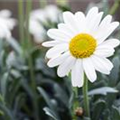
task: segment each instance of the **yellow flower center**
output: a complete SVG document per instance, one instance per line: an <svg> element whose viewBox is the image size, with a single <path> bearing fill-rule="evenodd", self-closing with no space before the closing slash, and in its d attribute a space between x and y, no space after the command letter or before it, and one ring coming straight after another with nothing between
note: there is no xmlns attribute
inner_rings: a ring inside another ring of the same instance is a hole
<svg viewBox="0 0 120 120"><path fill-rule="evenodd" d="M76 58L86 58L92 55L95 50L96 46L96 41L91 35L83 33L79 34L72 38L69 45L69 49L71 54Z"/></svg>

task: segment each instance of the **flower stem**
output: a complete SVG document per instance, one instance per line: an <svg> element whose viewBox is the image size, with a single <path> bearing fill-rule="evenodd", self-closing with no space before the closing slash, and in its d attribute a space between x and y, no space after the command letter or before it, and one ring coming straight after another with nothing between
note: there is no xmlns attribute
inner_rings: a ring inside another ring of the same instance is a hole
<svg viewBox="0 0 120 120"><path fill-rule="evenodd" d="M68 0L56 0L57 5L59 5L63 6L68 5Z"/></svg>
<svg viewBox="0 0 120 120"><path fill-rule="evenodd" d="M44 8L47 4L47 0L39 0L39 4L40 8Z"/></svg>
<svg viewBox="0 0 120 120"><path fill-rule="evenodd" d="M32 7L32 0L30 0L26 2L26 45L28 46L25 46L29 49L31 49L31 40L32 42L31 37L29 31L30 18L30 14Z"/></svg>
<svg viewBox="0 0 120 120"><path fill-rule="evenodd" d="M84 106L85 116L90 118L90 112L89 105L88 92L88 80L85 74L84 77L84 81L83 92L84 102Z"/></svg>
<svg viewBox="0 0 120 120"><path fill-rule="evenodd" d="M24 48L24 40L25 42L24 35L24 9L23 0L19 0L18 3L19 1L18 5L19 17L19 29L20 41L23 48Z"/></svg>
<svg viewBox="0 0 120 120"><path fill-rule="evenodd" d="M29 18L30 20L30 14L32 7L32 0L30 0L26 2L26 37L27 47L26 45L28 52L29 57L28 60L29 70L30 72L31 86L32 89L34 94L34 97L32 98L34 111L34 119L36 120L40 120L39 115L39 110L38 106L37 93L36 88L37 88L35 76L34 69L33 60L32 55L30 51L32 47L32 45L31 40L32 42L31 37L29 31L29 26L30 22Z"/></svg>
<svg viewBox="0 0 120 120"><path fill-rule="evenodd" d="M111 9L109 13L112 15L116 14L115 13L118 9L120 5L120 0L116 0Z"/></svg>

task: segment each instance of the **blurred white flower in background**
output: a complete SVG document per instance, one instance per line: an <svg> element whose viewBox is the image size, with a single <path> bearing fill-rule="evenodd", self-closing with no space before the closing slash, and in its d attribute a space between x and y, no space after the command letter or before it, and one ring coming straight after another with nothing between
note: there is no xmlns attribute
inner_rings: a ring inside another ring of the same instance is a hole
<svg viewBox="0 0 120 120"><path fill-rule="evenodd" d="M46 32L43 26L42 27L42 23L41 25L37 20L33 19L31 19L30 22L29 30L30 32L34 37L35 42L38 43L42 42L45 38L45 32Z"/></svg>
<svg viewBox="0 0 120 120"><path fill-rule="evenodd" d="M11 18L12 13L11 12L11 11L4 9L6 10L1 10L0 13L0 39L7 38L5 39L9 39L11 36L11 31L14 27L15 26L17 21L13 18Z"/></svg>
<svg viewBox="0 0 120 120"><path fill-rule="evenodd" d="M55 21L57 23L60 18L61 20L61 16L59 16L61 13L61 11L57 6L53 5L49 5L44 8L42 9L33 10L31 13L31 17L32 17L40 22L44 24L48 22L48 19L49 21L54 23Z"/></svg>
<svg viewBox="0 0 120 120"><path fill-rule="evenodd" d="M53 24L57 23L62 20L62 12L57 6L53 5L49 5L44 8L42 9L33 10L30 15L30 23L29 30L30 32L33 36L36 43L40 43L44 41L46 36L46 29L43 27L50 24L48 23L53 23Z"/></svg>

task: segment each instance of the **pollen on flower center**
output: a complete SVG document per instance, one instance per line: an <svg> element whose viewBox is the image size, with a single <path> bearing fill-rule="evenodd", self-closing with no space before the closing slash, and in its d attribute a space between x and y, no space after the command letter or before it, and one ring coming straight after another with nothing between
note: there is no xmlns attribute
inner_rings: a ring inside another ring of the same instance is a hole
<svg viewBox="0 0 120 120"><path fill-rule="evenodd" d="M79 58L86 58L92 55L95 50L96 46L96 39L94 39L91 35L84 33L80 33L82 34L79 34L72 38L70 42L69 47L70 52L74 57Z"/></svg>

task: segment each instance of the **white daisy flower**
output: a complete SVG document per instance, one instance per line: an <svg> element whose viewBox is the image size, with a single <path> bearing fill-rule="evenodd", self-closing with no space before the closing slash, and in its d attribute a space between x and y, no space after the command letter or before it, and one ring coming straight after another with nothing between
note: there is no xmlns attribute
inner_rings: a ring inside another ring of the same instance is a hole
<svg viewBox="0 0 120 120"><path fill-rule="evenodd" d="M1 10L0 13L0 37L1 39L6 38L7 38L7 39L11 37L11 31L14 27L16 24L16 20L12 18L11 17L11 12L8 10Z"/></svg>
<svg viewBox="0 0 120 120"><path fill-rule="evenodd" d="M30 23L29 30L30 32L33 36L36 43L40 43L44 41L46 38L46 31L44 27L43 28L43 24L48 24L49 21L53 23L57 23L60 16L61 11L57 6L53 5L49 5L47 6L43 9L39 9L35 10L32 11L30 17Z"/></svg>
<svg viewBox="0 0 120 120"><path fill-rule="evenodd" d="M49 5L47 6L43 9L41 9L33 10L31 13L31 17L37 20L42 23L46 23L45 24L49 21L48 20L54 23L57 23L61 13L63 13L61 11L57 6L53 5Z"/></svg>
<svg viewBox="0 0 120 120"><path fill-rule="evenodd" d="M45 37L45 35L46 31L40 23L33 19L30 19L30 22L29 31L34 37L34 39L36 43L40 43L44 41Z"/></svg>
<svg viewBox="0 0 120 120"><path fill-rule="evenodd" d="M98 71L105 74L110 74L110 72L113 67L113 65L107 58L114 54L114 48L120 44L119 40L117 39L112 38L108 39L108 36L119 26L119 22L111 22L112 18L112 15L108 15L103 19L102 20L103 12L98 12L98 8L96 7L92 7L88 12L86 16L85 16L83 12L75 12L77 13L73 14L70 12L65 12L63 13L63 17L64 23L60 23L58 26L58 29L50 29L47 33L49 37L53 39L53 41L51 41L43 43L43 46L48 47L52 47L46 54L47 58L51 58L50 59L47 66L52 67L58 66L57 72L58 76L63 77L67 75L71 72L72 84L75 87L79 87L83 86L84 80L84 73L85 73L88 79L92 82L94 82L97 78L96 71Z"/></svg>

